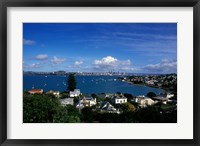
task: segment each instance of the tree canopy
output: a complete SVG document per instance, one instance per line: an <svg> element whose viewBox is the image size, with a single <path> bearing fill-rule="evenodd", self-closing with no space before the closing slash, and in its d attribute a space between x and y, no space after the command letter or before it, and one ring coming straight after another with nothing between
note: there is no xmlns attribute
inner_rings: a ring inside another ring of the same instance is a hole
<svg viewBox="0 0 200 146"><path fill-rule="evenodd" d="M57 98L55 98L48 96L44 94L38 94L30 95L26 94L24 95L23 104L23 122L26 123L71 123L80 122L80 114L77 109L73 106L70 105L62 106Z"/></svg>
<svg viewBox="0 0 200 146"><path fill-rule="evenodd" d="M67 82L68 85L67 90L70 91L74 91L75 88L76 90L76 80L74 74L69 74Z"/></svg>
<svg viewBox="0 0 200 146"><path fill-rule="evenodd" d="M147 95L148 97L153 98L151 97L156 97L156 94L153 92L148 92Z"/></svg>
<svg viewBox="0 0 200 146"><path fill-rule="evenodd" d="M126 103L125 103L121 105L121 110L122 108L123 112L132 112L136 111L136 107L132 104L128 102Z"/></svg>

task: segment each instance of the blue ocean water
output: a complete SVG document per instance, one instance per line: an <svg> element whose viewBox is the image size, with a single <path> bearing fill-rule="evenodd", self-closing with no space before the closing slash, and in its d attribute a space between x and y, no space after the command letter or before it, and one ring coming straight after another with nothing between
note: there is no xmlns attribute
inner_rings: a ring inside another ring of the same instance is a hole
<svg viewBox="0 0 200 146"><path fill-rule="evenodd" d="M149 86L135 85L131 84L117 80L118 76L75 76L76 78L77 84L77 88L81 90L82 93L90 93L88 94L97 93L114 93L118 92L125 93L129 93L135 95L135 96L140 95L145 95L149 92L153 92L157 94L158 94L165 91L164 90L156 88L148 87ZM41 75L24 75L23 78L23 90L29 90L33 88L38 89L42 89L46 92L50 90L62 91L66 91L67 87L66 83L68 76L48 75L49 76Z"/></svg>

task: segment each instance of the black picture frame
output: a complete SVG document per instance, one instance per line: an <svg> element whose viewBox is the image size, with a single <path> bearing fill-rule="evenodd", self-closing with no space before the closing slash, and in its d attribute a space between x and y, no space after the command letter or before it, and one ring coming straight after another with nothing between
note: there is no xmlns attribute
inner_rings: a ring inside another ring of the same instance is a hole
<svg viewBox="0 0 200 146"><path fill-rule="evenodd" d="M56 145L60 146L69 145L77 146L92 145L111 145L120 146L124 145L143 146L147 145L150 146L157 146L155 145L164 146L170 145L183 146L196 146L200 144L199 139L199 125L200 121L199 108L200 103L199 96L199 74L200 66L199 68L200 58L200 4L199 0L0 0L0 63L0 124L0 144L3 146L17 146L26 145L31 146L35 145L40 146L51 146ZM193 27L194 37L193 41L194 45L193 50L193 59L194 67L193 74L194 76L193 81L194 85L193 104L194 105L193 110L194 123L193 124L193 132L194 138L190 140L184 139L146 139L134 139L118 140L114 139L104 140L95 139L91 140L83 140L79 139L69 140L58 140L54 139L48 140L41 140L7 139L7 8L10 7L73 7L71 6L82 7L117 7L153 7L193 7Z"/></svg>

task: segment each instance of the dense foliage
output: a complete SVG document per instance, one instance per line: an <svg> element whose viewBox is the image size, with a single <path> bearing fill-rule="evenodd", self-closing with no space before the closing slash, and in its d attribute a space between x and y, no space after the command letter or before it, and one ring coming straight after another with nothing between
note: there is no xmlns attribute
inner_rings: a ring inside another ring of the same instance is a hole
<svg viewBox="0 0 200 146"><path fill-rule="evenodd" d="M99 108L100 104L90 107L86 107L79 111L74 105L68 105L62 106L58 98L55 98L55 96L50 94L34 94L34 95L24 92L23 107L23 122L26 123L95 123L93 122L102 123L173 123L177 122L177 115L176 104L174 103L169 104L165 105L161 103L156 104L151 106L147 106L146 108L140 108L137 103L133 102L128 102L123 104L117 105L113 104L115 108L120 109L118 110L122 112L120 114L114 113L108 113L100 112ZM108 100L110 102L110 98L106 98L102 100L104 102ZM98 96L93 94L93 98Z"/></svg>
<svg viewBox="0 0 200 146"><path fill-rule="evenodd" d="M74 74L69 74L67 82L68 85L67 90L70 91L74 91L75 88L76 90L76 80Z"/></svg>
<svg viewBox="0 0 200 146"><path fill-rule="evenodd" d="M155 97L156 97L156 94L153 92L148 92L146 96L150 98Z"/></svg>
<svg viewBox="0 0 200 146"><path fill-rule="evenodd" d="M35 95L28 94L24 94L23 103L23 122L26 123L69 123L80 122L80 114L77 109L73 106L69 105L65 106L61 106L61 105L58 99L53 96L51 96L43 94L33 94Z"/></svg>

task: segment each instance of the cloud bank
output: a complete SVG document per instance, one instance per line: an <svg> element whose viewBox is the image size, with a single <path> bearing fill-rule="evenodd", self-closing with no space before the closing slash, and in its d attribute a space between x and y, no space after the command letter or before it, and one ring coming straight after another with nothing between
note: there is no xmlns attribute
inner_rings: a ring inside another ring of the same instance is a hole
<svg viewBox="0 0 200 146"><path fill-rule="evenodd" d="M40 54L36 56L35 59L38 60L44 60L48 59L48 55L44 54Z"/></svg>
<svg viewBox="0 0 200 146"><path fill-rule="evenodd" d="M116 70L114 71L121 70L119 71L126 70L133 70L134 68L133 69L132 64L130 60L129 59L127 60L118 60L118 59L111 56L106 56L99 60L94 60L93 65L94 69L99 70L107 71Z"/></svg>
<svg viewBox="0 0 200 146"><path fill-rule="evenodd" d="M154 64L149 64L144 67L143 70L151 73L176 73L177 71L177 61L173 60L163 59L160 63Z"/></svg>
<svg viewBox="0 0 200 146"><path fill-rule="evenodd" d="M23 39L23 44L26 45L32 45L36 43L34 40Z"/></svg>
<svg viewBox="0 0 200 146"><path fill-rule="evenodd" d="M56 65L61 64L65 61L65 58L59 58L55 56L51 59L51 63Z"/></svg>

